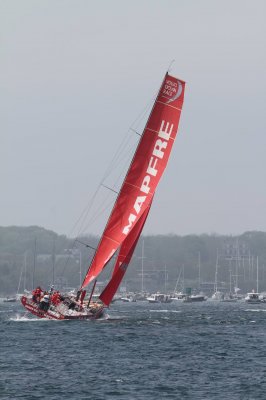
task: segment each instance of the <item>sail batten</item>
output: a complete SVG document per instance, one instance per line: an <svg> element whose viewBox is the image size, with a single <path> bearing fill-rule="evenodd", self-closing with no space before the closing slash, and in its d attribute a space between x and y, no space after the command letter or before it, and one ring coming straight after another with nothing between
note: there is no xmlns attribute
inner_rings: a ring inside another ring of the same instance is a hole
<svg viewBox="0 0 266 400"><path fill-rule="evenodd" d="M149 208L158 184L168 161L177 132L184 96L185 82L166 74L143 132L131 163L110 216L87 274L83 282L82 287L86 286L99 275L119 247L123 248L123 244L128 242L127 238L133 232L143 228L141 224ZM139 226L135 230L135 226Z"/></svg>
<svg viewBox="0 0 266 400"><path fill-rule="evenodd" d="M156 101L156 103L163 104L168 107L174 108L175 109L181 112L183 110L170 104L165 103L161 101ZM164 96L163 97L164 99Z"/></svg>

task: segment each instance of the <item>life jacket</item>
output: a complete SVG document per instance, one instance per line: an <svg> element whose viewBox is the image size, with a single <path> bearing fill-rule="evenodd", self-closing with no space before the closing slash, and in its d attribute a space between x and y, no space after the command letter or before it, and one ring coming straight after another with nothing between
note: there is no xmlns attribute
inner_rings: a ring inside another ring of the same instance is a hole
<svg viewBox="0 0 266 400"><path fill-rule="evenodd" d="M60 294L56 292L52 295L51 300L51 301L54 305L58 305L60 302Z"/></svg>

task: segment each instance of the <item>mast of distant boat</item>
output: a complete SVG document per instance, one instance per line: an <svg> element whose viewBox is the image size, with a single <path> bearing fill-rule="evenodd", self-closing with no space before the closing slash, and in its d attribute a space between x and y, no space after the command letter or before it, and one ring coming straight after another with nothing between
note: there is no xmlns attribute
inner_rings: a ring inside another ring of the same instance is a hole
<svg viewBox="0 0 266 400"><path fill-rule="evenodd" d="M143 238L142 245L142 251L141 262L142 260L141 265L142 269L141 276L141 294L145 293L144 292L144 240Z"/></svg>
<svg viewBox="0 0 266 400"><path fill-rule="evenodd" d="M198 275L199 283L199 291L201 288L201 255L199 251L198 256L198 267L199 277Z"/></svg>
<svg viewBox="0 0 266 400"><path fill-rule="evenodd" d="M35 286L35 279L36 263L36 254L37 244L37 240L35 237L34 246L34 252L33 267L32 285L32 290L34 290Z"/></svg>
<svg viewBox="0 0 266 400"><path fill-rule="evenodd" d="M215 277L214 292L215 294L218 290L218 248L217 251L216 262Z"/></svg>
<svg viewBox="0 0 266 400"><path fill-rule="evenodd" d="M259 287L258 274L259 276L258 271L259 267L258 260L258 255L257 258L257 280L256 278L257 282L257 288L256 289L258 294L259 292Z"/></svg>

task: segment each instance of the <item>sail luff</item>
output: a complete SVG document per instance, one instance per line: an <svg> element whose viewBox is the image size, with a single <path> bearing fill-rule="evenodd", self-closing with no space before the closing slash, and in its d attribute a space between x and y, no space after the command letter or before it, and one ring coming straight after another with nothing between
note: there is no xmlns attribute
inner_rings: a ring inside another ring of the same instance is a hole
<svg viewBox="0 0 266 400"><path fill-rule="evenodd" d="M185 85L183 81L166 74L156 99L151 113L120 191L110 216L87 274L83 282L82 287L84 287L97 277L138 221L150 203L157 186L168 161L174 140L176 136L183 102Z"/></svg>

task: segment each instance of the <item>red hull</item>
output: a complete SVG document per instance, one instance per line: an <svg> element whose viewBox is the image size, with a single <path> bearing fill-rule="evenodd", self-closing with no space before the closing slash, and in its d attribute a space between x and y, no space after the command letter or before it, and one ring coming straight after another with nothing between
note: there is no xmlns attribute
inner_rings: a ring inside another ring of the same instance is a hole
<svg viewBox="0 0 266 400"><path fill-rule="evenodd" d="M103 308L99 309L96 313L91 312L87 314L83 314L81 313L77 315L67 315L62 313L57 310L57 311L50 310L50 309L46 311L40 309L38 305L25 296L21 296L21 302L22 304L26 309L28 311L34 315L40 318L50 319L57 320L90 320L99 319L103 314Z"/></svg>

